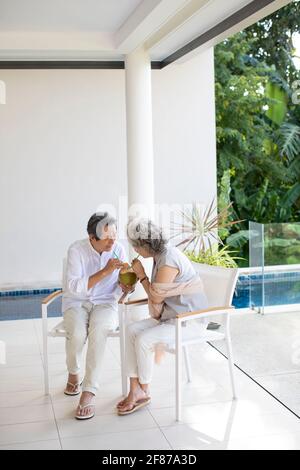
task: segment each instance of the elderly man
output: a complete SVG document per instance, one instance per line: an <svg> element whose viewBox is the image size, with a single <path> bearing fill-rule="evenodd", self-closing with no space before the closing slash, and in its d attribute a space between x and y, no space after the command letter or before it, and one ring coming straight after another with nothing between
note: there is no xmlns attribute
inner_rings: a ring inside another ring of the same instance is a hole
<svg viewBox="0 0 300 470"><path fill-rule="evenodd" d="M81 358L85 343L88 341L85 376L82 385L82 392L76 412L76 418L82 420L92 418L94 414L93 398L96 394L99 387L100 368L104 353L108 333L116 328L118 324L118 299L126 289L124 285L121 289L118 283L118 274L126 259L124 247L116 240L117 236L116 221L106 213L93 215L88 222L87 228L88 238L76 242L71 245L68 251L66 270L64 277L63 311L66 334L66 346L67 366L69 375L64 394L73 396L81 393L81 382L79 377Z"/></svg>

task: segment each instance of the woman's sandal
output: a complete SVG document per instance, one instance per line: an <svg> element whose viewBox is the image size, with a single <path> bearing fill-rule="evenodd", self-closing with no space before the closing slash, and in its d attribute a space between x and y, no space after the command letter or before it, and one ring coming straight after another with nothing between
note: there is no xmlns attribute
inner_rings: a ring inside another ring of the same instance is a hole
<svg viewBox="0 0 300 470"><path fill-rule="evenodd" d="M93 418L95 415L95 404L89 403L90 404L82 405L78 405L78 410L76 413L75 418L78 420L87 420ZM84 415L82 416L77 413L83 410L83 409L87 408L90 407L94 408L94 411L87 415Z"/></svg>
<svg viewBox="0 0 300 470"><path fill-rule="evenodd" d="M117 403L116 407L117 411L120 407L124 406L124 405L126 401L126 399L123 399L123 400L118 403Z"/></svg>
<svg viewBox="0 0 300 470"><path fill-rule="evenodd" d="M70 385L72 387L72 391L71 392L67 391L67 389L64 390L64 394L68 396L76 396L80 394L81 393L81 389L80 388L82 384L82 382L74 384L70 382L67 382L67 385Z"/></svg>
<svg viewBox="0 0 300 470"><path fill-rule="evenodd" d="M116 404L116 409L118 410L119 408L124 406L127 401L127 397L125 398ZM134 403L132 400L130 403ZM150 397L146 397L147 399ZM139 399L138 401L140 401Z"/></svg>
<svg viewBox="0 0 300 470"><path fill-rule="evenodd" d="M131 406L132 404L132 408L129 410L124 411L118 410L118 415L122 416L131 414L142 408L146 406L151 402L151 398L149 396L148 398L142 399L135 402L133 401L128 403L128 406Z"/></svg>

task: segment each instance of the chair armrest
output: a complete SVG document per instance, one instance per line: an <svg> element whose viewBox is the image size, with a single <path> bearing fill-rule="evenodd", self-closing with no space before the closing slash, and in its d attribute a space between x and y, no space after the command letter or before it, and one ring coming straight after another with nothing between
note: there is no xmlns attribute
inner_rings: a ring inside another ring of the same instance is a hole
<svg viewBox="0 0 300 470"><path fill-rule="evenodd" d="M46 306L50 305L53 301L61 296L62 296L63 292L62 290L59 290L54 292L42 300L42 305L46 305Z"/></svg>
<svg viewBox="0 0 300 470"><path fill-rule="evenodd" d="M145 299L139 299L125 302L125 305L131 306L135 306L146 305L148 304L148 300L147 298Z"/></svg>
<svg viewBox="0 0 300 470"><path fill-rule="evenodd" d="M213 307L208 309L195 311L191 312L187 312L177 315L176 318L177 319L181 320L182 319L186 320L206 317L213 316L217 314L220 315L229 313L227 312L236 308L232 306L224 306L222 307Z"/></svg>

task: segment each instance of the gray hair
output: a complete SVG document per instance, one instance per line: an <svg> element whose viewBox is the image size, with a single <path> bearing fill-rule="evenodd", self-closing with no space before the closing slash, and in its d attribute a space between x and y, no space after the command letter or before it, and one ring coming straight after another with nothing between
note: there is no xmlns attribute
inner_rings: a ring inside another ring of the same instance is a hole
<svg viewBox="0 0 300 470"><path fill-rule="evenodd" d="M162 253L169 241L160 227L154 224L151 220L145 219L129 219L127 227L127 234L129 242L134 248L145 248L153 254Z"/></svg>

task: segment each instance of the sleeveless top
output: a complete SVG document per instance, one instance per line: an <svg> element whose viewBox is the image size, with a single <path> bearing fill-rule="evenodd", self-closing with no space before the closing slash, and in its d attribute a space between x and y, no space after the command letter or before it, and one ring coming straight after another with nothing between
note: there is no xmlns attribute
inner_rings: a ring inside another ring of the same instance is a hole
<svg viewBox="0 0 300 470"><path fill-rule="evenodd" d="M199 276L196 272L191 262L186 255L177 248L168 245L162 253L155 255L152 273L151 282L155 281L156 274L161 267L166 266L172 267L178 269L179 272L173 282L177 283L188 282ZM165 306L160 320L165 321L175 318L177 314L203 309L207 308L208 304L205 293L203 292L193 294L181 295L167 298L164 300Z"/></svg>

